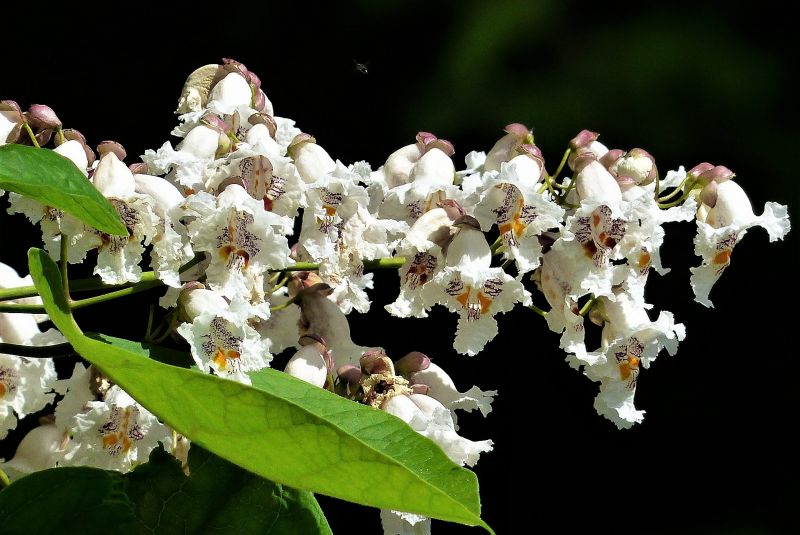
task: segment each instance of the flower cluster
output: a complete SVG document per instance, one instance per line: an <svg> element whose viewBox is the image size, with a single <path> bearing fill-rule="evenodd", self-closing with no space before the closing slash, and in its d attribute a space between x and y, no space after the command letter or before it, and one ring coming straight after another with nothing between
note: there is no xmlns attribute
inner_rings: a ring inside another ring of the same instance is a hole
<svg viewBox="0 0 800 535"><path fill-rule="evenodd" d="M464 170L457 171L452 143L424 131L374 169L365 161L343 164L288 118L276 116L257 76L236 60L199 68L188 78L179 102L180 122L171 133L183 139L175 146L168 142L126 166L124 149L116 142L102 142L95 153L78 131L65 129L50 108L35 105L24 114L16 103L4 100L0 109L0 142L46 144L55 131L55 152L71 160L117 210L129 233L124 237L106 235L61 212L12 193L10 211L23 213L41 226L45 247L58 259L60 237L69 239L69 263L82 262L91 249L97 249L95 272L108 284L138 282L143 252L149 247L152 270L168 289L160 304L171 310L165 336L173 332L184 339L199 370L249 384L249 374L269 366L274 354L292 349L286 373L395 415L441 446L453 461L472 466L492 441L471 441L457 434L455 409L489 411L494 392L473 387L462 394L444 370L416 351L393 363L384 349L360 346L351 339L347 313L370 311L371 268L399 268L398 298L384 308L393 316L423 318L438 304L458 315L453 346L461 354L478 355L499 333L495 316L522 305L542 314L570 362L600 384L595 409L622 428L642 420L644 412L633 405L639 375L665 349L673 355L686 330L667 310L652 318L644 289L651 272L667 273L660 256L665 223L696 220L699 266L692 268L691 283L698 302L710 307L709 291L730 263L734 247L753 226L763 226L774 241L790 230L786 207L769 202L758 217L730 169L706 163L660 174L652 156L642 149L608 150L593 132L583 130L572 141L556 172L550 173L528 127L512 123L489 151L467 153ZM0 431L61 395L54 420L28 435L13 463L22 471L71 462L127 471L160 442L179 454L179 438L98 371L77 366L70 380L58 381L49 366L0 355ZM385 511L382 516L387 533L425 531L425 518ZM35 322L6 327L1 313L2 337L37 344ZM587 319L603 328L599 347L586 347ZM25 453L35 441L41 452ZM532 303L546 300L547 312ZM558 179L566 166L572 175Z"/></svg>

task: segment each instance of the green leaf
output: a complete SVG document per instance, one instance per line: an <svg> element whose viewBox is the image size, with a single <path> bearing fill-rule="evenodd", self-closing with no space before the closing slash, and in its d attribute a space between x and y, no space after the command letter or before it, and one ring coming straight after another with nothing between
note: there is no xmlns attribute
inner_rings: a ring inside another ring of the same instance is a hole
<svg viewBox="0 0 800 535"><path fill-rule="evenodd" d="M148 462L127 475L127 493L134 505L136 515L148 533L163 535L191 533L253 533L278 535L294 533L330 535L331 531L321 509L311 493L282 486L252 474L194 445L189 450L189 477L185 476L177 459L160 448L153 451Z"/></svg>
<svg viewBox="0 0 800 535"><path fill-rule="evenodd" d="M179 461L161 448L153 450L149 461L127 474L87 467L56 468L38 472L22 478L0 492L0 531L3 535L26 534L89 534L106 535L111 531L133 535L143 534L228 533L278 535L293 533L331 535L331 530L317 502L311 493L282 486L254 475L196 446L192 446L189 453L190 476L184 475Z"/></svg>
<svg viewBox="0 0 800 535"><path fill-rule="evenodd" d="M349 401L274 370L264 370L253 378L253 387L198 372L161 364L131 351L84 336L74 321L60 287L59 271L45 251L32 248L29 252L29 269L50 317L79 354L101 369L140 403L172 427L203 447L248 470L272 481L370 506L399 510L490 529L481 519L476 474L454 464L438 446L392 415Z"/></svg>
<svg viewBox="0 0 800 535"><path fill-rule="evenodd" d="M114 207L89 181L70 160L51 150L12 144L0 146L0 189L12 191L51 207L60 209L89 225L105 233L125 236L128 232Z"/></svg>
<svg viewBox="0 0 800 535"><path fill-rule="evenodd" d="M0 530L4 535L55 534L65 534L108 535L111 525L116 533L133 533L138 523L133 513L133 507L124 492L124 480L122 474L92 468L76 467L65 467L36 472L13 483L0 492Z"/></svg>
<svg viewBox="0 0 800 535"><path fill-rule="evenodd" d="M189 353L170 348L146 343L147 342L137 342L98 333L86 333L87 337L94 339L137 354L142 355L157 361L163 363L186 368L194 365L194 361Z"/></svg>

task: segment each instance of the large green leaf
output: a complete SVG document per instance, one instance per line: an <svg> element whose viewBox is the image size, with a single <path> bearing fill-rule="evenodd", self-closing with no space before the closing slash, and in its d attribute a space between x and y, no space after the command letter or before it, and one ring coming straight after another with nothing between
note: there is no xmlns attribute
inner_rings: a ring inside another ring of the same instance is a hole
<svg viewBox="0 0 800 535"><path fill-rule="evenodd" d="M230 533L274 535L293 533L331 535L331 531L319 506L311 493L282 486L252 474L194 445L189 453L190 476L184 475L179 461L159 447L151 453L149 461L127 474L87 467L58 468L37 472L20 479L0 492L0 532L4 535L90 534L107 535L111 525L114 532L130 535L182 535L186 533Z"/></svg>
<svg viewBox="0 0 800 535"><path fill-rule="evenodd" d="M0 532L4 535L42 535L57 534L108 535L111 525L116 533L135 533L137 522L133 512L133 506L124 492L124 479L122 474L93 468L75 467L65 467L36 472L15 482L0 492Z"/></svg>
<svg viewBox="0 0 800 535"><path fill-rule="evenodd" d="M188 459L190 475L185 477L178 460L160 448L153 451L148 462L127 475L127 494L134 505L135 513L147 533L166 535L190 533L230 533L276 535L291 533L330 535L331 530L318 504L311 493L282 486L248 472L194 445L190 450Z"/></svg>
<svg viewBox="0 0 800 535"><path fill-rule="evenodd" d="M48 206L60 209L104 233L127 236L128 231L121 221L115 208L89 181L70 160L50 150L20 145L9 144L0 146L0 188L18 193Z"/></svg>
<svg viewBox="0 0 800 535"><path fill-rule="evenodd" d="M344 399L274 370L266 370L253 377L253 387L198 372L159 363L130 350L84 336L71 315L61 289L58 268L44 251L32 248L29 252L29 269L50 317L79 354L97 366L143 405L171 426L205 448L259 475L279 483L367 505L410 512L490 529L481 519L477 480L474 473L451 462L437 445L413 431L408 425L391 415Z"/></svg>

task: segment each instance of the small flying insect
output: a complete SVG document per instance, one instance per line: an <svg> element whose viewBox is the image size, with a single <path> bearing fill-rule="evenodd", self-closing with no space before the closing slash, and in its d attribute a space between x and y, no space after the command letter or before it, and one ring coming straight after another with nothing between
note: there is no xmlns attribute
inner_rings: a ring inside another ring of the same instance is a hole
<svg viewBox="0 0 800 535"><path fill-rule="evenodd" d="M363 63L353 60L354 62L354 70L360 73L365 75L368 74L368 66L369 62L363 62Z"/></svg>

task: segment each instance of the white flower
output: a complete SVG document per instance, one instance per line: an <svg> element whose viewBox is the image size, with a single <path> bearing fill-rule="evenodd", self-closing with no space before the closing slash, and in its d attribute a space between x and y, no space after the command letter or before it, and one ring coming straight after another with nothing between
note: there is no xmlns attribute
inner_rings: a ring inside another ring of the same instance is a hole
<svg viewBox="0 0 800 535"><path fill-rule="evenodd" d="M431 148L415 163L409 175L409 182L388 190L378 212L382 218L404 221L411 224L425 212L437 206L437 203L446 199L458 199L461 195L458 187L454 185L455 169L451 158L444 152L438 148Z"/></svg>
<svg viewBox="0 0 800 535"><path fill-rule="evenodd" d="M288 348L296 346L300 335L298 325L301 315L299 306L292 304L286 308L272 312L267 320L258 321L256 328L262 338L269 340L270 344L270 351L274 354L278 354ZM272 307L283 305L289 298L284 287L270 296L269 302Z"/></svg>
<svg viewBox="0 0 800 535"><path fill-rule="evenodd" d="M400 418L411 426L414 430L436 443L452 461L462 465L473 466L478 460L480 454L492 450L492 440L473 441L463 438L456 432L455 427L450 411L434 398L420 394L390 396L382 405L381 409Z"/></svg>
<svg viewBox="0 0 800 535"><path fill-rule="evenodd" d="M153 249L151 257L151 265L156 273L157 277L169 286L176 288L181 287L179 268L193 257L193 252L188 237L186 227L179 221L182 214L182 205L185 200L176 187L163 178L141 174L134 175L137 193L147 195L154 203L154 210L161 220L156 228L156 234L152 239Z"/></svg>
<svg viewBox="0 0 800 535"><path fill-rule="evenodd" d="M58 461L61 457L63 448L66 443L64 433L54 424L44 424L36 427L29 431L21 441L12 459L7 462L0 462L0 468L13 480L38 471L56 467Z"/></svg>
<svg viewBox="0 0 800 535"><path fill-rule="evenodd" d="M57 260L60 258L60 242L62 233L68 235L70 242L68 261L73 264L82 262L86 255L87 250L81 247L75 247L75 245L87 231L82 222L58 209L44 205L27 197L11 192L9 196L9 213L22 213L34 224L39 224L41 228L43 241L45 248L52 257ZM70 159L85 176L88 164L83 146L76 140L70 140L56 147L53 151Z"/></svg>
<svg viewBox="0 0 800 535"><path fill-rule="evenodd" d="M491 251L482 232L478 228L478 223L472 217L455 222L461 228L448 247L445 259L446 267L435 276L435 284L427 284L423 289L423 297L427 302L444 304L449 310L460 313L454 348L459 352L475 356L498 332L497 323L493 315L511 310L516 302L530 303L530 295L519 282L499 268L491 268Z"/></svg>
<svg viewBox="0 0 800 535"><path fill-rule="evenodd" d="M167 445L171 442L171 431L158 421L156 417L137 403L126 393L116 385L108 389L103 401L86 401L83 410L63 419L70 434L71 439L65 448L58 465L86 465L104 469L127 472L137 465L148 460L150 452L161 442Z"/></svg>
<svg viewBox="0 0 800 535"><path fill-rule="evenodd" d="M549 328L554 332L563 333L560 340L560 347L569 353L585 354L584 337L585 333L583 317L578 314L577 299L587 292L579 287L573 286L577 278L572 272L573 267L580 264L573 261L570 250L562 251L552 248L543 256L541 269L538 273L542 291L551 308L545 315Z"/></svg>
<svg viewBox="0 0 800 535"><path fill-rule="evenodd" d="M203 300L204 307L190 323L183 323L177 330L189 343L192 355L199 368L206 372L250 384L247 373L267 367L272 357L270 353L269 340L264 340L250 324L250 320L258 318L266 320L269 316L269 309L266 303L254 307L239 297L232 299L230 304L208 300ZM195 313L199 303L195 301L194 305L185 308L189 315ZM193 290L190 295L200 292L208 292L201 290Z"/></svg>
<svg viewBox="0 0 800 535"><path fill-rule="evenodd" d="M570 288L571 295L577 298L590 292L597 296L612 295L612 286L621 283L625 273L621 266L614 266L610 261L621 257L618 244L624 236L627 228L627 221L620 212L606 205L590 201L582 201L579 209L565 221L565 229L551 250L557 252L561 258L560 263L564 272L558 275Z"/></svg>
<svg viewBox="0 0 800 535"><path fill-rule="evenodd" d="M412 384L423 384L429 387L427 395L437 400L450 410L462 409L468 413L477 408L485 418L491 411L491 404L497 391L484 391L475 386L462 393L456 387L451 378L441 367L431 362L426 368L410 375L409 379Z"/></svg>
<svg viewBox="0 0 800 535"><path fill-rule="evenodd" d="M565 211L536 191L541 172L538 161L526 155L519 155L507 163L502 163L500 173L487 176L481 199L475 210L475 216L481 224L484 231L488 231L494 223L498 226L504 247L503 258L515 260L520 277L539 266L542 252L538 237L545 230L560 226Z"/></svg>
<svg viewBox="0 0 800 535"><path fill-rule="evenodd" d="M384 509L380 511L381 522L384 531L384 535L431 535L431 519L420 515Z"/></svg>
<svg viewBox="0 0 800 535"><path fill-rule="evenodd" d="M391 314L398 317L427 317L427 309L430 304L426 304L422 294L422 288L432 280L445 263L441 247L448 243L453 232L457 230L452 224L457 212L440 207L428 211L415 221L410 230L397 247L397 255L406 257L406 263L399 269L400 283L400 293L396 300L384 308Z"/></svg>
<svg viewBox="0 0 800 535"><path fill-rule="evenodd" d="M157 151L147 150L142 158L147 165L150 172L157 174L168 173L167 179L175 183L183 188L183 193L188 195L203 190L206 180L213 175L217 164L215 158L220 142L220 132L204 124L199 123L188 132L184 139L175 150L169 142L165 142Z"/></svg>
<svg viewBox="0 0 800 535"><path fill-rule="evenodd" d="M249 196L241 186L233 184L227 187L216 199L205 193L195 194L186 201L188 205L197 217L187 225L195 251L208 251L211 255L211 261L206 272L210 287L225 296L250 295L263 298L263 277L268 269L280 269L290 266L288 241L281 233L286 225L285 218L264 210L263 204Z"/></svg>
<svg viewBox="0 0 800 535"><path fill-rule="evenodd" d="M644 412L635 408L634 397L641 367L647 368L664 348L671 354L676 354L678 342L686 338L684 325L675 323L671 313L663 311L655 322L650 320L644 307L627 294L619 293L614 301L602 297L599 306L605 321L603 332L603 344L599 351L587 355L570 357L572 364L585 366L584 371L590 379L600 382L600 391L595 401L595 409L622 429L642 421Z"/></svg>
<svg viewBox="0 0 800 535"><path fill-rule="evenodd" d="M145 246L150 244L160 220L153 210L150 197L135 193L136 184L132 172L117 157L113 152L108 152L100 160L93 177L93 184L114 206L128 232L128 236L119 236L111 235L92 229L74 243L73 247L89 250L95 248L99 249L95 271L106 284L119 284L139 281L142 272L139 266Z"/></svg>
<svg viewBox="0 0 800 535"><path fill-rule="evenodd" d="M790 229L790 225L786 206L771 202L766 202L762 216L756 216L753 212L752 206L745 192L735 181L728 180L718 185L715 205L710 207L704 204L698 212L697 226L698 230L695 240L695 253L703 258L702 264L698 267L690 268L692 275L690 281L695 294L695 300L708 307L714 306L708 298L710 290L722 273L730 264L733 248L744 236L749 228L760 225L767 231L771 242L783 238Z"/></svg>
<svg viewBox="0 0 800 535"><path fill-rule="evenodd" d="M17 419L40 410L53 401L54 395L51 391L52 386L57 377L52 359L30 359L0 354L0 438L5 438L9 430L16 427ZM3 328L1 341L9 341Z"/></svg>

